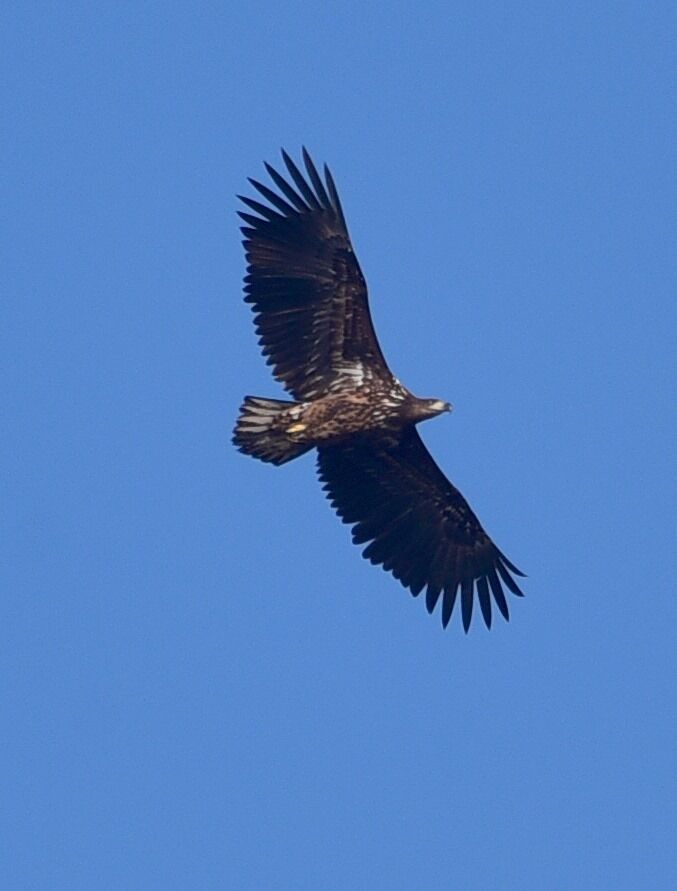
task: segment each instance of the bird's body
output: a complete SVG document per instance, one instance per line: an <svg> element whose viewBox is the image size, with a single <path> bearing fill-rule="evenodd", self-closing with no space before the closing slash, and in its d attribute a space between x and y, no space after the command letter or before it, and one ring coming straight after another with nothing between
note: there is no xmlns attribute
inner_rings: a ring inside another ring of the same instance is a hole
<svg viewBox="0 0 677 891"><path fill-rule="evenodd" d="M365 281L353 252L335 185L326 166L324 183L304 149L307 180L286 154L282 155L295 188L270 166L266 166L281 195L258 182L250 181L270 204L241 198L258 216L242 212L248 268L245 280L246 301L253 305L262 350L294 402L246 396L233 438L240 451L279 465L317 447L319 476L330 499L343 521L352 524L355 543L370 542L363 555L393 573L416 596L426 587L426 604L430 613L442 596L442 621L446 627L460 591L463 625L469 629L475 590L486 625L491 625L491 598L507 620L508 609L502 585L522 596L512 574L522 575L493 544L465 500L436 465L416 432L417 423L451 409L444 400L415 398L390 372L376 339L368 307Z"/></svg>
<svg viewBox="0 0 677 891"><path fill-rule="evenodd" d="M440 400L418 399L398 384L386 387L372 383L353 387L348 387L307 402L292 403L280 402L281 408L274 416L267 429L270 434L288 441L291 446L306 444L310 447L341 443L359 434L378 443L397 440L404 422L414 423L448 410L449 406Z"/></svg>
<svg viewBox="0 0 677 891"><path fill-rule="evenodd" d="M390 429L397 425L398 410L404 402L404 398L392 399L389 394L377 391L372 386L364 385L356 388L333 393L288 409L284 414L289 415L292 421L285 431L293 440L306 442L315 446L342 442L359 433L375 436L385 436Z"/></svg>

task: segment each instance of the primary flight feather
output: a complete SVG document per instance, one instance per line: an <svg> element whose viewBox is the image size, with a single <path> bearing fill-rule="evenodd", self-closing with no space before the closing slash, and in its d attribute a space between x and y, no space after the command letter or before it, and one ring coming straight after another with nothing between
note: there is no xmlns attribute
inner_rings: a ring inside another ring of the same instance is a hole
<svg viewBox="0 0 677 891"><path fill-rule="evenodd" d="M439 469L420 438L415 424L451 409L446 401L414 397L390 372L377 341L369 310L366 284L353 250L334 181L326 165L323 179L304 148L305 176L284 151L282 155L289 179L266 163L267 171L278 192L253 179L249 181L267 203L240 195L249 212L241 212L246 257L245 300L252 305L263 354L294 402L246 396L232 440L242 452L279 465L317 447L318 473L333 507L345 523L352 524L353 542L367 545L362 555L392 573L416 597L425 589L426 608L432 613L441 598L442 623L446 627L459 596L464 630L470 627L475 593L487 628L492 624L492 601L506 620L509 616L504 587L517 596L523 596L513 576L523 575L493 544L464 498Z"/></svg>

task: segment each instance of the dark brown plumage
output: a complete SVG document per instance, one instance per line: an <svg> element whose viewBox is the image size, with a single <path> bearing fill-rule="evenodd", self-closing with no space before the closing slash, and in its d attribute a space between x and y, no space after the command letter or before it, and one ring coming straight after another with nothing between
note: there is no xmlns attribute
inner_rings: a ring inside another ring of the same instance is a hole
<svg viewBox="0 0 677 891"><path fill-rule="evenodd" d="M442 599L442 623L446 628L460 591L462 624L467 632L471 621L475 591L486 626L492 625L492 601L507 620L509 615L504 589L523 596L513 576L522 574L493 544L460 492L446 478L422 443L415 425L450 409L446 402L414 397L390 372L377 342L368 306L366 284L352 248L335 185L326 165L322 179L304 148L305 177L284 151L283 158L291 183L270 166L265 166L279 193L254 180L249 180L268 203L241 196L251 213L241 212L246 255L245 300L252 305L262 350L275 375L295 401L245 397L233 438L240 451L280 465L317 446L319 476L332 504L343 521L353 525L353 542L367 545L363 556L388 570L417 597L425 587L428 612Z"/></svg>

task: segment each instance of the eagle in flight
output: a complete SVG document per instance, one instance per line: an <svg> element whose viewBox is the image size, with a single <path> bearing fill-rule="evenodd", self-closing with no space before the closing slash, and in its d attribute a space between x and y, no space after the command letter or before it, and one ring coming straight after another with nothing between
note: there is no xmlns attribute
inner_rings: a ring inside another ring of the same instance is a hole
<svg viewBox="0 0 677 891"><path fill-rule="evenodd" d="M352 246L335 183L325 164L323 180L304 148L305 176L285 151L281 152L288 178L266 163L266 169L279 193L254 179L248 180L266 202L239 196L250 212L240 212L246 257L245 301L252 305L260 344L276 379L281 382L294 401L245 396L233 437L234 444L244 453L279 466L316 447L318 475L332 505L345 523L351 524L354 543L367 544L363 556L391 573L416 597L425 589L425 605L431 614L441 598L441 622L446 628L459 595L463 627L467 631L471 622L475 592L486 627L492 626L492 601L506 620L510 617L504 589L523 597L514 576L524 576L493 543L464 498L440 470L420 438L416 424L452 409L445 400L414 397L390 371L379 345L370 316L366 284Z"/></svg>

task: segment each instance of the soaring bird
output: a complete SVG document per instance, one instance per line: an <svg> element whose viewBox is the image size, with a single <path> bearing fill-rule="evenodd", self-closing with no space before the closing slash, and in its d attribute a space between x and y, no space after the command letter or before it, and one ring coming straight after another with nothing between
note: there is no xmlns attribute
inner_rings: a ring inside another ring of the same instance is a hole
<svg viewBox="0 0 677 891"><path fill-rule="evenodd" d="M248 180L266 202L238 195L249 211L240 211L246 258L245 301L251 304L263 354L293 401L246 396L232 438L240 451L279 466L316 447L318 475L329 500L344 523L351 524L353 542L367 545L362 556L393 574L416 597L425 589L425 605L431 614L440 600L442 625L447 627L460 592L461 620L466 633L471 623L475 591L486 626L492 626L492 601L506 620L510 617L504 587L517 596L523 596L514 576L523 576L490 539L463 496L440 470L419 436L416 424L452 409L445 400L415 397L390 371L377 340L369 310L366 284L352 246L336 187L327 165L322 179L308 152L303 148L305 176L285 151L281 152L288 178L266 163L266 169L277 191L253 179Z"/></svg>

